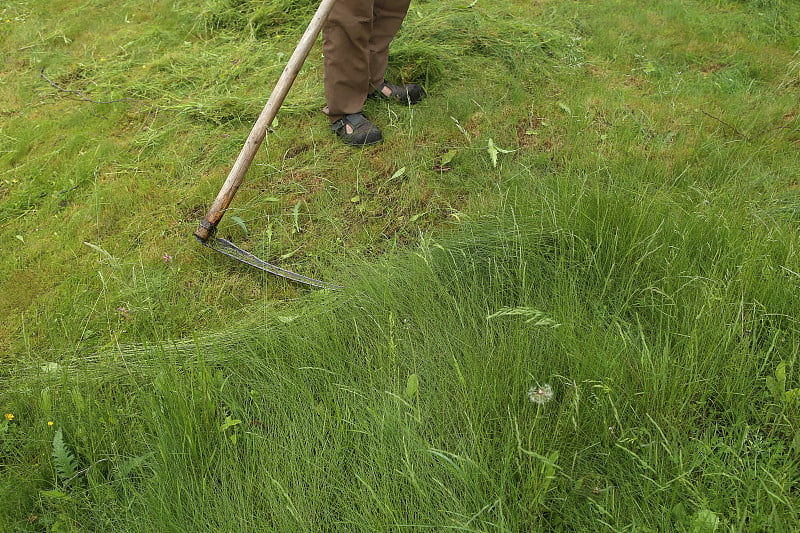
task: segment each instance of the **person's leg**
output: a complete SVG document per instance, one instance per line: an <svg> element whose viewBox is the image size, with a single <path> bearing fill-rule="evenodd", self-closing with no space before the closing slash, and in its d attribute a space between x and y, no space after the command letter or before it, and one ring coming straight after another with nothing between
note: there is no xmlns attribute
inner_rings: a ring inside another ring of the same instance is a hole
<svg viewBox="0 0 800 533"><path fill-rule="evenodd" d="M389 46L403 22L409 7L410 0L374 0L372 32L369 41L369 93L377 90L384 81L384 76L388 64Z"/></svg>
<svg viewBox="0 0 800 533"><path fill-rule="evenodd" d="M323 30L324 77L325 95L327 106L327 114L333 123L346 115L361 112L370 88L370 61L369 42L373 27L373 0L337 0Z"/></svg>

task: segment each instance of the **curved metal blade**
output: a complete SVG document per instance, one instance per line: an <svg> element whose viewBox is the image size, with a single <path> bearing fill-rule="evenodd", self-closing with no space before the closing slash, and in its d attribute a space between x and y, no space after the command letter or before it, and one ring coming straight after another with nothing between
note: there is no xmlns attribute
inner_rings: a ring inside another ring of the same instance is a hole
<svg viewBox="0 0 800 533"><path fill-rule="evenodd" d="M279 267L266 262L254 255L238 247L231 242L225 239L213 236L205 241L198 239L202 244L232 258L249 265L272 274L304 284L334 290L345 288L344 287L315 279Z"/></svg>

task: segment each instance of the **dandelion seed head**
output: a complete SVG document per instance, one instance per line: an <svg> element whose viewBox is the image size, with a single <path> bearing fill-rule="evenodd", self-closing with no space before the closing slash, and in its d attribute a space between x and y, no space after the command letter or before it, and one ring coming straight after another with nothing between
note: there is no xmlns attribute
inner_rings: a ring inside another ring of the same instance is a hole
<svg viewBox="0 0 800 533"><path fill-rule="evenodd" d="M545 385L531 387L528 392L528 396L531 401L537 404L542 405L552 400L553 396L553 390L550 384L543 384Z"/></svg>

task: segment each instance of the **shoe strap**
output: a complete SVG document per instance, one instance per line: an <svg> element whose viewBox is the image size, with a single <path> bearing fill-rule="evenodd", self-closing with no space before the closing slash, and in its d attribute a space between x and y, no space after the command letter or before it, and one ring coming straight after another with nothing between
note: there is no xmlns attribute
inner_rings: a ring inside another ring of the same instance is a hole
<svg viewBox="0 0 800 533"><path fill-rule="evenodd" d="M331 124L331 128L333 132L338 132L345 127L345 122L344 118L335 121Z"/></svg>
<svg viewBox="0 0 800 533"><path fill-rule="evenodd" d="M350 114L346 115L340 120L345 121L351 125L354 130L361 126L369 121L363 113L356 113L354 114Z"/></svg>
<svg viewBox="0 0 800 533"><path fill-rule="evenodd" d="M344 128L348 123L352 128L355 132L361 125L370 125L369 121L363 113L356 113L354 114L348 114L335 121L331 125L332 131L337 133Z"/></svg>
<svg viewBox="0 0 800 533"><path fill-rule="evenodd" d="M400 86L391 84L384 81L377 89L377 91L382 97L387 98L394 98L396 99L401 96L404 91L404 86ZM382 89L386 87L390 88L391 94L387 96L383 93Z"/></svg>

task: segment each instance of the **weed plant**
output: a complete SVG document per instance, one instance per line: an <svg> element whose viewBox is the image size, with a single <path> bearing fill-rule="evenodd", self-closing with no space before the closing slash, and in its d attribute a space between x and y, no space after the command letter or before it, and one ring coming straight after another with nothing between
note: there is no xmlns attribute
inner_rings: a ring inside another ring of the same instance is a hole
<svg viewBox="0 0 800 533"><path fill-rule="evenodd" d="M393 48L392 79L424 82L431 97L409 110L370 100L365 111L380 124L389 142L356 153L338 143L322 115L320 49L312 53L219 231L265 259L344 285L343 292L311 291L251 270L196 245L189 236L215 194L315 6L312 2L210 0L202 2L19 0L0 8L0 360L0 531L441 531L793 531L800 522L797 486L800 447L798 187L800 5L784 0L566 2L415 2Z"/></svg>

